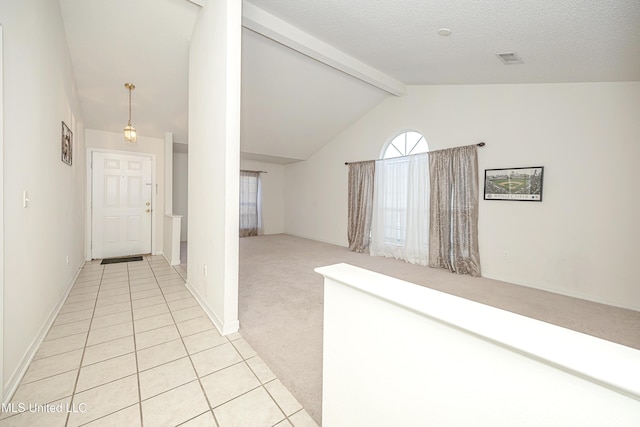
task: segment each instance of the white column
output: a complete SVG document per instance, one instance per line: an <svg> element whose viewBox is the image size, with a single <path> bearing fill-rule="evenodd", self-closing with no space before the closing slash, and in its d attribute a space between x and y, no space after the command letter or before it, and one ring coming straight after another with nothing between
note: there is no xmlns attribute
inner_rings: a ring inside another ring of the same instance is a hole
<svg viewBox="0 0 640 427"><path fill-rule="evenodd" d="M200 12L191 39L189 65L189 161L188 182L189 193L188 206L189 224L188 237L188 278L187 285L196 296L222 334L238 331L238 264L240 116L241 2L236 0L206 1Z"/></svg>

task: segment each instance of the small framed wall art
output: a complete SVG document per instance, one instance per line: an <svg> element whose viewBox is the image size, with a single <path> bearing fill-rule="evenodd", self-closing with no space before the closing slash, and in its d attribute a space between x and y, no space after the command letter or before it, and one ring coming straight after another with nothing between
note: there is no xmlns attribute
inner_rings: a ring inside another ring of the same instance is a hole
<svg viewBox="0 0 640 427"><path fill-rule="evenodd" d="M73 135L71 131L67 125L62 121L61 144L61 160L70 166L72 165L73 151Z"/></svg>
<svg viewBox="0 0 640 427"><path fill-rule="evenodd" d="M544 167L523 167L521 168L489 169L485 169L484 196L484 200L534 201L538 202L542 202L543 178L543 173Z"/></svg>

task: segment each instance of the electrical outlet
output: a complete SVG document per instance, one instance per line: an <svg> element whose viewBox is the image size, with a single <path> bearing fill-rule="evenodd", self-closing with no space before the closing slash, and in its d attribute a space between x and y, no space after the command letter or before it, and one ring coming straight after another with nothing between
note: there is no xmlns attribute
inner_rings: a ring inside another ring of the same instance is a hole
<svg viewBox="0 0 640 427"><path fill-rule="evenodd" d="M206 276L207 276L207 265L204 265L203 268L203 275Z"/></svg>
<svg viewBox="0 0 640 427"><path fill-rule="evenodd" d="M66 264L68 265L70 262L68 254L66 257Z"/></svg>

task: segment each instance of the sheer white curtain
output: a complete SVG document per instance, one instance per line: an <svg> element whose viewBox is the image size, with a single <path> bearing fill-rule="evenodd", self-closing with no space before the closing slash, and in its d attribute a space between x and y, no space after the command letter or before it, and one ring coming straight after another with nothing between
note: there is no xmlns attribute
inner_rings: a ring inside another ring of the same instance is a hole
<svg viewBox="0 0 640 427"><path fill-rule="evenodd" d="M262 180L260 174L258 174L257 181L257 198L256 202L257 208L256 207L257 215L257 235L264 235L263 224L262 199Z"/></svg>
<svg viewBox="0 0 640 427"><path fill-rule="evenodd" d="M414 264L428 265L429 225L429 164L428 153L376 161L370 251L371 256L383 256L401 259Z"/></svg>

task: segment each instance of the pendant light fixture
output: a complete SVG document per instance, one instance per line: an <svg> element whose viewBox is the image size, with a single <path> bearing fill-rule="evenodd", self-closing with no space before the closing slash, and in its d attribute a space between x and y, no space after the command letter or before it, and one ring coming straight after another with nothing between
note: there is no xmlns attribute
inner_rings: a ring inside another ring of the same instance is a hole
<svg viewBox="0 0 640 427"><path fill-rule="evenodd" d="M136 130L131 123L131 92L136 86L130 83L125 83L124 85L129 91L129 118L127 126L124 129L124 137L125 141L131 143L135 143L137 139Z"/></svg>

